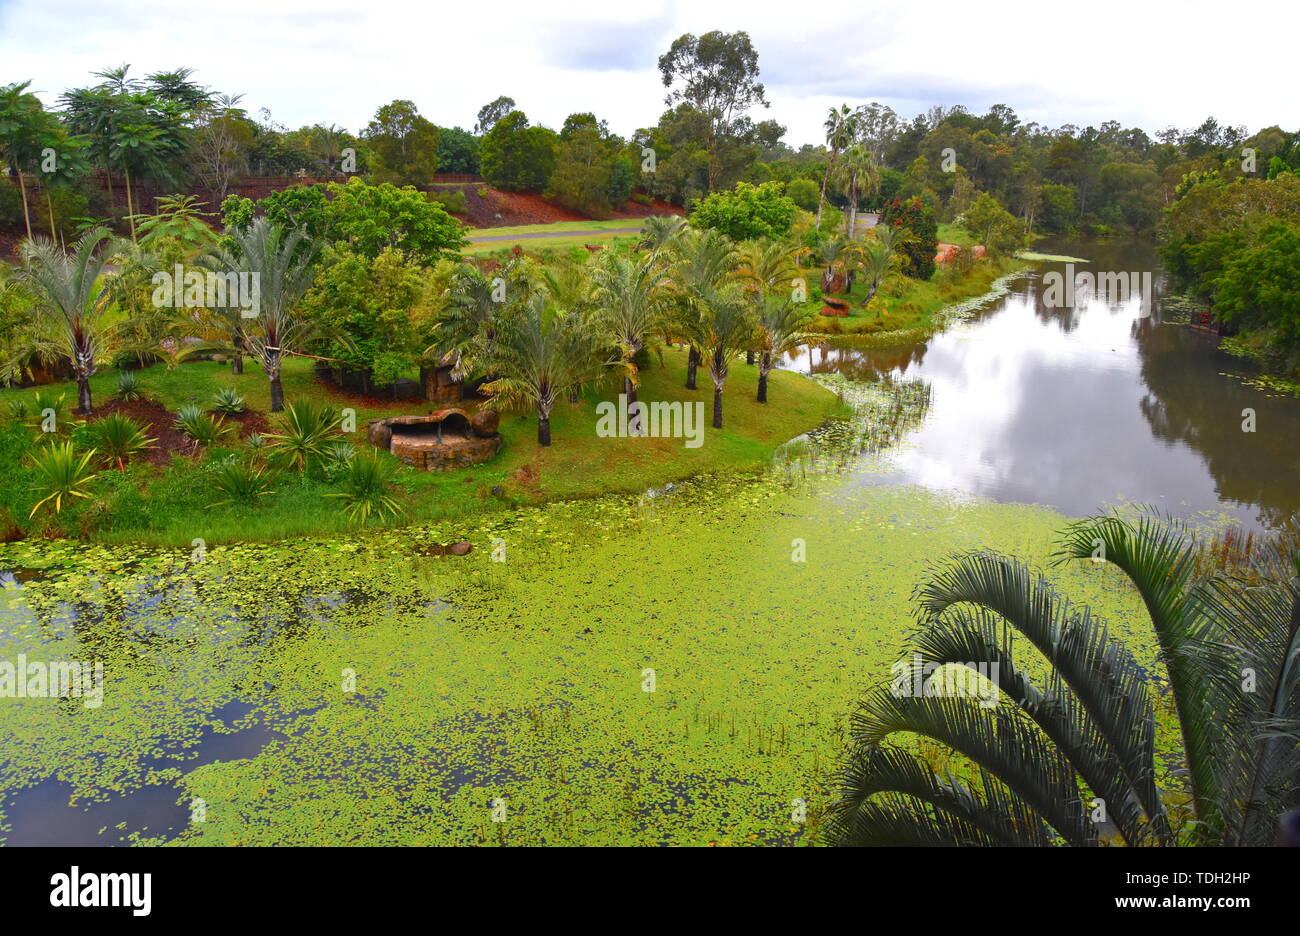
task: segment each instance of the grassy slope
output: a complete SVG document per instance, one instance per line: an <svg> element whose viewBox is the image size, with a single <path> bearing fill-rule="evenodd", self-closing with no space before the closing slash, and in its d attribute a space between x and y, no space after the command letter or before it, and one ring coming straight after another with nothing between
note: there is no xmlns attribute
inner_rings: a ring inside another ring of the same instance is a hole
<svg viewBox="0 0 1300 936"><path fill-rule="evenodd" d="M820 424L839 407L835 395L800 375L784 371L772 374L767 407L755 403L756 368L736 363L724 394L725 428L719 432L710 428L712 391L706 371L700 370L697 392L683 389L685 352L668 349L661 368L657 361L643 373L642 400L703 402L706 431L702 447L691 449L675 438L601 438L595 434L597 401L617 397L614 388L592 388L577 405L560 401L552 417L553 444L548 450L537 446L535 417L511 413L502 417L503 452L493 461L461 471L425 473L407 469L399 474L405 515L398 522L462 519L503 505L614 492L634 492L701 473L755 470L783 442ZM338 533L349 529L338 503L324 498L325 488L282 477L275 485L276 492L254 510L229 506L207 509L207 504L218 499L191 463L182 460L160 480L132 475L138 485L151 484L138 520L94 533L97 539L179 545L200 536L210 543ZM233 377L225 365L195 361L169 373L154 367L143 375L149 391L172 412L185 402L209 403L219 386L235 386L253 409L264 411L270 406L268 385L254 364L240 377ZM357 430L353 440L364 444L365 421L381 416L426 412L438 405L420 401L369 406L339 394L314 379L309 361L291 358L283 372L286 399L307 396L356 409ZM92 380L98 401L111 397L115 375L105 371ZM16 396L35 391L0 390L0 406Z"/></svg>
<svg viewBox="0 0 1300 936"><path fill-rule="evenodd" d="M528 238L472 243L462 249L462 253L470 256L491 254L508 251L517 245L530 254L536 254L558 249L566 249L591 244L612 245L616 243L634 241L638 235L612 233L607 231L591 230L570 235L541 238Z"/></svg>
<svg viewBox="0 0 1300 936"><path fill-rule="evenodd" d="M618 219L577 221L467 229L466 234L468 238L568 231L592 231L615 230L625 228L640 228L644 219L632 218Z"/></svg>

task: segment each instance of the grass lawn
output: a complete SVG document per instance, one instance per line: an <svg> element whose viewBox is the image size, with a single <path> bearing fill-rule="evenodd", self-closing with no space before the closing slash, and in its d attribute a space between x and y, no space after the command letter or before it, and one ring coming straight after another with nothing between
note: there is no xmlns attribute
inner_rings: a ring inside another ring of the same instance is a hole
<svg viewBox="0 0 1300 936"><path fill-rule="evenodd" d="M705 368L700 370L697 391L684 390L685 351L670 349L642 373L642 401L698 401L703 404L704 440L699 448L686 448L683 438L603 438L596 435L596 403L617 398L617 386L589 388L578 403L558 402L551 418L553 446L543 449L536 442L536 418L530 414L503 414L500 431L506 443L500 456L485 464L452 472L423 472L405 468L397 475L404 515L388 525L415 522L467 523L482 512L561 498L582 498L610 492L635 492L703 473L758 470L779 445L843 411L836 395L800 374L778 371L770 375L769 405L755 403L757 369L738 360L724 392L724 430L711 429L712 388ZM274 492L255 507L208 506L219 498L209 478L210 460L176 457L167 469L134 464L128 473L102 472L93 484L93 498L66 510L58 531L102 541L177 545L200 537L209 543L263 540L347 532L350 527L338 501L324 496L334 490L325 483L284 474L274 480ZM256 365L247 361L245 375L232 376L226 364L193 361L169 373L159 366L141 372L147 392L172 412L185 403L209 405L219 387L236 387L251 409L265 412L269 407L269 386ZM381 403L373 398L351 398L316 380L307 359L288 359L282 374L286 400L308 397L357 411L353 441L363 445L366 421L381 416L427 412L442 405L421 401ZM106 403L113 394L116 372L104 371L91 380L96 401ZM25 517L37 498L20 485L9 509L15 518ZM0 390L0 406L36 390ZM74 384L58 385L74 399ZM213 453L219 457L241 451L236 448Z"/></svg>
<svg viewBox="0 0 1300 936"><path fill-rule="evenodd" d="M612 246L618 243L636 241L637 235L630 234L617 234L606 231L594 230L570 235L541 238L523 238L472 243L463 248L461 253L470 256L479 256L509 251L515 246L519 246L528 253L545 255L548 251L567 250L574 247L580 248L587 244L598 244Z"/></svg>

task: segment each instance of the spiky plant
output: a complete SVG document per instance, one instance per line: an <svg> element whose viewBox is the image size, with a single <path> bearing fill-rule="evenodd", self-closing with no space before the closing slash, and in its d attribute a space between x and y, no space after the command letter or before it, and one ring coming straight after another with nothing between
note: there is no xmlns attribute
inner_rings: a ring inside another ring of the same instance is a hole
<svg viewBox="0 0 1300 936"><path fill-rule="evenodd" d="M134 371L124 370L117 374L115 396L122 401L130 401L142 399L144 395L144 384Z"/></svg>
<svg viewBox="0 0 1300 936"><path fill-rule="evenodd" d="M128 460L147 450L157 440L147 437L143 424L120 413L113 413L91 425L97 448L106 463L124 471Z"/></svg>
<svg viewBox="0 0 1300 936"><path fill-rule="evenodd" d="M381 518L401 513L401 505L390 492L389 486L399 466L397 462L370 451L354 455L349 461L340 479L343 490L326 496L342 499L348 518L354 523L363 524L373 516Z"/></svg>
<svg viewBox="0 0 1300 936"><path fill-rule="evenodd" d="M338 438L341 416L331 407L318 404L308 399L291 401L276 421L277 432L268 434L269 446L275 461L287 468L301 472L309 471L325 458L328 445Z"/></svg>
<svg viewBox="0 0 1300 936"><path fill-rule="evenodd" d="M246 408L245 400L234 388L226 387L219 390L215 397L213 408L218 412L228 415L236 415L244 412Z"/></svg>
<svg viewBox="0 0 1300 936"><path fill-rule="evenodd" d="M593 295L599 310L597 321L613 340L618 348L624 373L624 391L629 405L637 401L639 377L635 359L645 345L648 336L661 330L667 305L667 291L664 284L667 271L649 261L620 256L610 252L602 256L591 274L594 287Z"/></svg>
<svg viewBox="0 0 1300 936"><path fill-rule="evenodd" d="M95 449L79 453L70 440L33 452L31 461L36 477L32 490L44 496L33 507L29 516L33 516L43 507L49 507L57 514L61 512L65 498L89 498L90 494L85 489L97 475L92 466Z"/></svg>
<svg viewBox="0 0 1300 936"><path fill-rule="evenodd" d="M71 423L65 417L68 402L66 393L49 389L40 389L33 395L28 425L35 432L34 441L38 444L45 444L64 440Z"/></svg>
<svg viewBox="0 0 1300 936"><path fill-rule="evenodd" d="M244 463L237 460L230 460L217 467L213 474L213 484L223 498L211 503L207 507L212 508L228 504L255 505L259 498L275 493L270 488L270 481L264 467Z"/></svg>
<svg viewBox="0 0 1300 936"><path fill-rule="evenodd" d="M1104 813L1126 845L1167 845L1179 841L1155 781L1155 724L1151 687L1143 670L1086 607L1076 608L1060 597L1048 580L1014 559L980 551L959 557L917 589L920 626L912 661L892 688L870 695L855 715L842 795L827 826L831 840L843 844L1097 844L1095 818ZM1300 756L1300 672L1300 526L1245 569L1226 569L1198 579L1205 550L1184 528L1149 515L1132 521L1109 515L1075 523L1066 532L1058 559L1105 559L1127 574L1146 604L1176 705L1195 818L1181 837L1200 844L1267 844L1277 840L1280 816L1295 803ZM997 704L989 707L959 694L929 690L934 674L995 663ZM969 765L959 774L938 774L894 739L917 734L961 755ZM1029 643L1047 663L1046 680L1036 680L1015 653L1018 638Z"/></svg>
<svg viewBox="0 0 1300 936"><path fill-rule="evenodd" d="M176 427L190 438L195 453L202 447L210 447L221 441L230 428L224 425L224 420L219 416L215 417L204 411L196 404L186 404L178 410L175 422Z"/></svg>

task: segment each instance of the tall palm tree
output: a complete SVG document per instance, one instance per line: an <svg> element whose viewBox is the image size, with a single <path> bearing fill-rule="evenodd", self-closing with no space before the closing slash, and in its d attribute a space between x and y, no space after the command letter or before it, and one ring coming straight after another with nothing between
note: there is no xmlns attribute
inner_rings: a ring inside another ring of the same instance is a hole
<svg viewBox="0 0 1300 936"><path fill-rule="evenodd" d="M41 150L47 145L46 140L52 131L52 118L44 110L39 98L27 91L30 82L17 82L0 88L0 151L6 165L16 173L21 194L27 238L32 238L31 220L24 169L30 169L39 163Z"/></svg>
<svg viewBox="0 0 1300 936"><path fill-rule="evenodd" d="M637 245L638 249L647 249L656 254L670 246L689 227L684 217L673 215L651 216L645 219Z"/></svg>
<svg viewBox="0 0 1300 936"><path fill-rule="evenodd" d="M751 304L739 289L729 286L702 289L697 300L702 314L703 331L710 375L714 388L713 429L723 428L723 389L728 376L731 358L752 342L755 323Z"/></svg>
<svg viewBox="0 0 1300 936"><path fill-rule="evenodd" d="M757 391L757 403L767 403L768 378L779 357L807 342L808 334L806 329L814 314L805 304L795 302L790 296L773 293L765 296L758 307L758 331L760 343L759 377Z"/></svg>
<svg viewBox="0 0 1300 936"><path fill-rule="evenodd" d="M813 250L814 257L823 268L821 283L821 289L824 295L844 291L847 286L849 269L856 263L861 251L860 245L842 234L836 233L822 238Z"/></svg>
<svg viewBox="0 0 1300 936"><path fill-rule="evenodd" d="M550 416L557 398L571 387L593 379L610 363L600 356L601 336L577 313L555 307L544 293L536 293L499 321L489 365L496 378L482 387L491 397L491 406L501 409L531 404L538 418L538 445L551 446Z"/></svg>
<svg viewBox="0 0 1300 936"><path fill-rule="evenodd" d="M1177 837L1155 782L1155 722L1149 677L1099 620L1061 598L1048 580L1014 559L978 551L961 557L918 588L920 630L913 659L892 688L867 699L853 720L854 750L844 773L843 794L829 822L830 838L842 844L1097 844L1098 828L1090 816L1099 805L1126 845L1174 845ZM1067 529L1058 558L1107 560L1127 574L1146 604L1175 701L1196 818L1192 841L1228 845L1272 844L1278 839L1280 815L1295 801L1300 760L1300 519L1247 559L1202 573L1218 557L1179 527L1149 515L1134 522L1110 515L1081 521ZM996 663L998 704L987 707L948 691L918 691L936 673ZM956 752L970 762L969 780L937 775L925 762L890 740L902 734L918 734ZM1017 636L1033 645L1048 664L1046 682L1038 683L1013 655Z"/></svg>
<svg viewBox="0 0 1300 936"><path fill-rule="evenodd" d="M78 386L78 412L86 416L94 411L89 382L105 349L104 315L111 302L111 289L100 281L110 251L97 252L100 245L111 237L106 228L96 227L84 233L74 245L70 256L52 241L42 238L24 240L21 249L22 266L18 275L33 288L40 300L34 309L54 333L70 363Z"/></svg>
<svg viewBox="0 0 1300 936"><path fill-rule="evenodd" d="M284 407L281 369L284 356L307 343L315 334L314 324L297 312L297 304L313 281L316 247L306 243L306 235L300 230L285 230L260 216L244 231L226 230L227 243L205 258L205 265L220 272L253 275L259 294L255 317L240 317L239 336L243 345L261 365L270 384L271 412L282 412Z"/></svg>
<svg viewBox="0 0 1300 936"><path fill-rule="evenodd" d="M738 249L738 264L735 277L743 290L750 294L761 316L766 297L777 291L783 291L793 294L796 281L801 279L798 258L807 248L792 249L789 245L778 241L757 240L744 242ZM746 364L753 365L755 348L746 348Z"/></svg>
<svg viewBox="0 0 1300 936"><path fill-rule="evenodd" d="M875 296L879 286L899 265L899 259L896 252L907 237L903 228L890 225L886 225L874 229L871 236L864 241L861 248L861 268L868 285L868 293L863 305L868 304Z"/></svg>
<svg viewBox="0 0 1300 936"><path fill-rule="evenodd" d="M673 246L673 261L670 275L676 301L671 317L672 335L685 341L689 347L686 389L696 389L696 371L705 351L709 346L709 329L706 323L707 310L703 306L702 297L716 293L732 276L738 263L735 244L722 233L712 229L702 230L689 230L676 240Z"/></svg>
<svg viewBox="0 0 1300 936"><path fill-rule="evenodd" d="M657 267L649 260L643 261L611 253L603 256L591 274L594 287L593 297L598 304L600 324L615 341L624 371L624 390L629 406L636 401L639 381L636 357L645 345L648 336L660 328L666 300L663 284L668 271Z"/></svg>
<svg viewBox="0 0 1300 936"><path fill-rule="evenodd" d="M857 117L847 104L842 104L840 108L831 108L824 123L826 142L829 152L829 156L820 191L816 222L819 228L821 223L827 185L835 166L839 153L851 145L857 134Z"/></svg>
<svg viewBox="0 0 1300 936"><path fill-rule="evenodd" d="M834 175L848 201L849 212L846 221L846 234L850 237L856 236L856 222L859 204L864 196L873 194L879 189L880 173L870 149L862 144L854 144L844 151L843 158Z"/></svg>

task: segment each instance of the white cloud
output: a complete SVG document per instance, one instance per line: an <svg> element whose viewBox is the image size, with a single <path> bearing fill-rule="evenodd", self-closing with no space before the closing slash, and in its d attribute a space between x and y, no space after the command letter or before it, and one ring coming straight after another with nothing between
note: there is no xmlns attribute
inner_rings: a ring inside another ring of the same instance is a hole
<svg viewBox="0 0 1300 936"><path fill-rule="evenodd" d="M243 93L249 110L265 107L290 127L324 120L356 130L387 100L410 97L434 122L472 127L478 107L501 94L511 95L533 120L558 127L569 112L592 110L625 135L658 119L664 95L655 60L680 33L746 29L754 40L772 108L761 114L787 125L791 144L819 140L824 113L831 105L881 100L909 116L932 105L962 103L979 112L993 103L1008 103L1025 119L1052 125L1097 123L1112 118L1155 131L1169 124L1192 127L1208 115L1253 129L1290 118L1291 29L1270 27L1269 3L1236 17L1209 3L1143 4L1106 0L1070 5L1012 0L995 4L956 0L865 6L858 0L828 0L802 8L749 2L639 2L634 5L585 0L558 5L514 0L459 5L328 0L181 4L150 0L110 6L76 0L0 0L0 82L29 79L50 105L66 87L90 83L90 71L129 61L135 74L187 65L196 68L198 79L218 90Z"/></svg>

